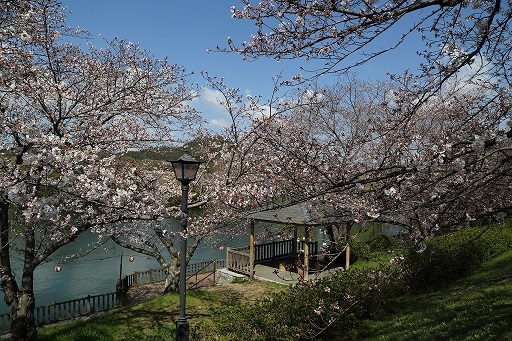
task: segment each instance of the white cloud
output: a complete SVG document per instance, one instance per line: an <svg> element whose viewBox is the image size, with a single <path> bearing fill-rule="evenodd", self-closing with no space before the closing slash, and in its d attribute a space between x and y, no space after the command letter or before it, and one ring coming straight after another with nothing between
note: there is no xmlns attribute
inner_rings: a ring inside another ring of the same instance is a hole
<svg viewBox="0 0 512 341"><path fill-rule="evenodd" d="M218 101L224 99L220 91L210 89L206 88L202 88L198 96L191 101L189 105L199 111L204 120L207 122L208 128L217 131L221 128L229 126L230 122L229 115L224 107Z"/></svg>

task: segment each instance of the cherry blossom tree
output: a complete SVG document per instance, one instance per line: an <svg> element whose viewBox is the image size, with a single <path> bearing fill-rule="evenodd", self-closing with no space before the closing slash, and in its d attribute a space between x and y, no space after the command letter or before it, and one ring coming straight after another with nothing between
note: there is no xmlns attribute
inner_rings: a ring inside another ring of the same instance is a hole
<svg viewBox="0 0 512 341"><path fill-rule="evenodd" d="M116 223L128 221L155 223L172 214L166 202L178 193L178 186L172 186L163 175L169 172L168 165L148 166L128 161L118 155L130 149L174 143L180 137L179 133L193 128L200 121L197 113L185 104L197 93L188 84L187 73L183 68L155 58L135 44L122 40L107 42L105 48L96 48L90 45L85 49L74 41L82 42L87 33L66 27L64 11L55 0L0 1L0 69L2 74L0 82L0 245L1 284L11 317L11 340L35 340L37 336L33 315L35 303L33 285L34 269L50 259L55 251L74 240L85 231L94 231L106 238ZM22 269L14 269L14 258L22 258Z"/></svg>
<svg viewBox="0 0 512 341"><path fill-rule="evenodd" d="M182 217L180 206L181 199L179 189L179 185L168 161L143 160L138 162L148 165L141 167L147 171L154 172L154 176L159 179L159 183L166 184L174 190L167 203L169 216L164 219L158 219L141 223L140 221L124 222L117 224L111 224L108 234L113 241L119 245L150 257L154 258L165 271L165 282L163 294L178 291L180 266L180 242L183 237L189 239L186 253L187 265L199 245L203 240L216 236L219 232L215 224L211 222L209 217L211 213L205 210L204 192L202 188L206 171L209 163L209 153L203 154L199 148L195 148L194 155L205 163L200 169L198 177L190 186L188 209L189 209L187 228L185 233L181 232L180 222ZM209 140L193 141L208 150L214 147L214 142Z"/></svg>
<svg viewBox="0 0 512 341"><path fill-rule="evenodd" d="M373 84L352 79L330 86L299 90L294 99L280 100L279 109L266 116L252 112L250 129L238 133L225 150L223 162L227 176L222 178L226 192L219 196L234 210L255 210L307 201L314 206L318 218L327 221L338 221L343 228L347 222L387 222L405 227L415 236L426 237L440 228L456 226L480 217L502 218L510 213L511 206L510 175L510 129L503 122L509 119L510 93L490 91L485 85L461 87L456 84L449 84L426 100L418 98L413 78Z"/></svg>
<svg viewBox="0 0 512 341"><path fill-rule="evenodd" d="M322 204L318 206L328 216L332 214L358 220L363 217L392 222L407 226L430 226L450 225L477 216L509 212L508 169L508 140L510 133L504 123L510 119L509 42L511 14L506 4L499 1L490 2L438 1L429 2L361 1L242 1L243 8L232 7L233 18L254 21L256 31L249 40L239 43L228 39L228 46L219 50L237 52L247 59L270 57L278 59L304 59L302 70L311 70L303 78L300 74L282 84L304 83L287 110L286 117L270 116L249 133L258 151L263 150L265 155L277 155L268 162L257 161L249 167L240 165L240 169L260 170L265 174L286 175L298 188L285 190L291 200L306 200L322 197ZM424 60L415 72L410 70L401 75L392 75L390 83L366 84L349 81L338 87L312 86L305 83L328 73L340 75L397 48L411 38L423 41L426 47L415 52ZM264 140L269 146L260 147ZM290 100L279 100L279 105Z"/></svg>
<svg viewBox="0 0 512 341"><path fill-rule="evenodd" d="M229 39L228 46L224 51L234 51L249 59L268 57L279 59L302 59L306 61L320 61L322 65L318 68L304 65L303 69L311 69L314 75L326 73L341 73L367 62L395 49L409 40L424 41L424 47L410 53L415 53L425 61L417 66L425 83L436 87L443 83L460 70L468 66L499 78L509 85L510 54L511 48L509 43L511 14L509 8L511 4L500 1L417 1L413 2L399 1L386 1L300 0L296 1L278 0L253 1L241 0L242 8L233 6L231 10L233 18L253 21L256 31L249 40L239 43Z"/></svg>
<svg viewBox="0 0 512 341"><path fill-rule="evenodd" d="M230 166L226 183L244 189L235 197L240 207L247 204L252 209L288 205L299 202L309 202L326 222L387 222L406 227L413 238L420 241L433 235L439 229L462 226L476 219L500 220L510 215L512 206L511 173L510 72L510 4L499 1L346 1L272 0L258 1L242 0L242 8L232 7L233 18L255 22L255 32L246 42L238 42L228 39L228 46L218 50L236 52L248 60L267 57L278 59L298 59L304 61L296 76L280 84L300 86L294 96L279 99L269 104L278 110L270 110L268 115L254 115L249 129L240 134L224 155ZM369 61L378 62L378 57L412 40L423 42L425 46L409 52L418 54L418 68L406 70L400 75L391 75L388 82L368 83L347 78L332 86L320 85L325 74L343 76Z"/></svg>

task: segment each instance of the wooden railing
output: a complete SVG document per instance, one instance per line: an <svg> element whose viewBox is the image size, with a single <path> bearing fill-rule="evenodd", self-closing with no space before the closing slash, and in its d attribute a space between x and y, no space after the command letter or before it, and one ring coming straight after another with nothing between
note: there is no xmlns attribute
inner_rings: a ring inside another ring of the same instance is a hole
<svg viewBox="0 0 512 341"><path fill-rule="evenodd" d="M245 274L252 276L251 270L252 272L250 260L249 247L245 247L233 248L228 247L227 250L226 267L231 270Z"/></svg>
<svg viewBox="0 0 512 341"><path fill-rule="evenodd" d="M36 326L41 326L60 321L75 318L80 316L84 316L98 312L107 311L116 307L116 293L110 293L106 294L96 295L62 302L56 302L43 306L36 307L34 310L34 318ZM0 334L4 334L10 332L11 321L8 313L0 314Z"/></svg>
<svg viewBox="0 0 512 341"><path fill-rule="evenodd" d="M161 268L159 269L150 269L146 271L140 272L135 272L122 278L120 283L118 285L127 290L130 287L139 285L148 284L165 280L165 270Z"/></svg>
<svg viewBox="0 0 512 341"><path fill-rule="evenodd" d="M254 246L254 262L259 262L291 255L294 251L304 250L305 241L299 241L292 239L288 240L280 241L270 243L258 244ZM231 270L245 274L250 275L252 271L250 263L250 249L248 245L247 247L228 248L227 251L226 267ZM318 251L318 242L309 242L309 257L316 255ZM295 248L293 243L296 243Z"/></svg>
<svg viewBox="0 0 512 341"><path fill-rule="evenodd" d="M90 295L84 298L55 303L35 308L34 314L36 325L39 326L48 324L59 321L73 318L90 314L97 312L110 310L116 307L116 293L105 294L92 296Z"/></svg>
<svg viewBox="0 0 512 341"><path fill-rule="evenodd" d="M318 242L316 241L312 242L309 242L309 257L312 257L318 254ZM304 250L304 247L305 241L300 240L302 241L299 241L297 246L298 250Z"/></svg>
<svg viewBox="0 0 512 341"><path fill-rule="evenodd" d="M165 280L166 272L162 267L158 269L151 269L141 272L135 272L122 278L120 283L117 284L122 288L126 290L131 287L140 285L147 284L164 281ZM202 273L213 272L218 268L225 267L225 260L212 260L210 261L204 261L196 263L189 263L187 267L186 275L191 277Z"/></svg>
<svg viewBox="0 0 512 341"><path fill-rule="evenodd" d="M9 332L10 330L11 323L10 318L10 314L6 313L4 314L0 314L0 334L4 334Z"/></svg>
<svg viewBox="0 0 512 341"><path fill-rule="evenodd" d="M205 261L198 263L190 264L187 268L187 282L195 277L195 280L189 285L187 285L187 289L193 289L201 287L204 284L211 279L213 279L213 283L215 283L216 277L216 269L225 267L225 260L213 260L211 261ZM207 275L200 279L198 275L207 273Z"/></svg>
<svg viewBox="0 0 512 341"><path fill-rule="evenodd" d="M272 243L258 244L254 246L254 256L256 262L266 260L273 259L277 257L280 257L291 254L293 251L293 240L286 240L282 241L274 242Z"/></svg>

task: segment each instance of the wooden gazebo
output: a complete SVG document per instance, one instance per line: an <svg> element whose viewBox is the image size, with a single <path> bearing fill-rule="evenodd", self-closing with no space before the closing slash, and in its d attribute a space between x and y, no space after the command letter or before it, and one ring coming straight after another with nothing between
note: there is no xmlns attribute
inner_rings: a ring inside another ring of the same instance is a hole
<svg viewBox="0 0 512 341"><path fill-rule="evenodd" d="M313 221L307 203L302 203L293 205L281 207L277 209L266 210L255 213L248 216L250 223L250 233L249 246L237 248L228 248L227 253L227 265L228 269L243 273L253 277L255 263L260 263L268 260L297 254L301 250L304 252L303 275L304 280L309 280L309 263L310 257L315 255L319 252L318 242L311 242L310 229L322 226L322 223ZM294 233L292 239L279 241L268 243L255 245L255 223L259 222L283 225L292 227ZM298 240L298 229L304 227L304 240Z"/></svg>

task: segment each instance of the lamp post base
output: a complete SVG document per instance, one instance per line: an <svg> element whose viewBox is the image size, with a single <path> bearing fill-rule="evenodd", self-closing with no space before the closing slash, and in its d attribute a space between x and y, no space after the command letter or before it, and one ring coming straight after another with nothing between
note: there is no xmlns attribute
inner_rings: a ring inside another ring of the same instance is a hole
<svg viewBox="0 0 512 341"><path fill-rule="evenodd" d="M188 341L189 339L189 324L185 317L185 319L179 318L177 322L176 323L176 340L179 341Z"/></svg>

